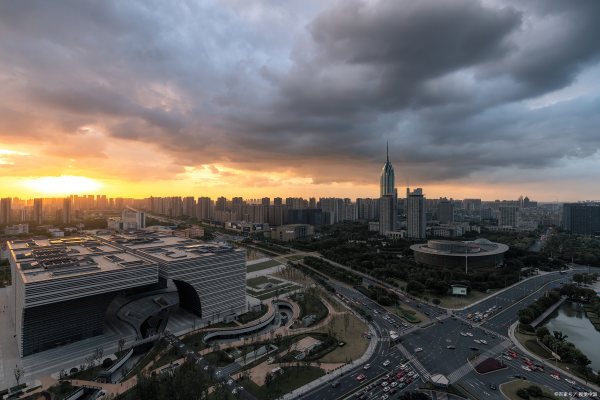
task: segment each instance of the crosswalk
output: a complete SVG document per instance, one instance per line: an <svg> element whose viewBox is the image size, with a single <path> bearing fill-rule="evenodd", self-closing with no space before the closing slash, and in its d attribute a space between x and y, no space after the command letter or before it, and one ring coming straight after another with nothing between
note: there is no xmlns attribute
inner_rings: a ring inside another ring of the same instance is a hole
<svg viewBox="0 0 600 400"><path fill-rule="evenodd" d="M414 367L420 375L422 379L426 381L430 380L431 376L430 374L417 358L408 351L402 344L398 344L397 346L400 351L408 360Z"/></svg>
<svg viewBox="0 0 600 400"><path fill-rule="evenodd" d="M476 365L480 362L489 357L495 357L503 352L507 348L511 346L511 342L506 340L491 348L480 355L474 359L470 362L467 362L457 369L450 374L447 377L451 384L459 380L466 375L473 369L473 365Z"/></svg>

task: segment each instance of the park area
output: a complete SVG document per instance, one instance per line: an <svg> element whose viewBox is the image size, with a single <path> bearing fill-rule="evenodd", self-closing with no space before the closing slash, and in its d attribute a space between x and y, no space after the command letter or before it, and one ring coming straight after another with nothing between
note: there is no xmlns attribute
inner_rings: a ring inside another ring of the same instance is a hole
<svg viewBox="0 0 600 400"><path fill-rule="evenodd" d="M262 385L258 385L251 380L247 380L243 381L244 388L251 392L255 396L259 399L263 399L268 400L277 398L284 394L292 391L326 374L321 368L310 366L282 367L282 373L277 376L272 378L269 382Z"/></svg>

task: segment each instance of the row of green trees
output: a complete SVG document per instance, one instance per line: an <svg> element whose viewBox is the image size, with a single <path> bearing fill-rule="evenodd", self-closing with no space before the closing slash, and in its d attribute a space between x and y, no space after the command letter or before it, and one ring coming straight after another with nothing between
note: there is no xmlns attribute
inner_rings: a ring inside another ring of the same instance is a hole
<svg viewBox="0 0 600 400"><path fill-rule="evenodd" d="M569 363L575 364L581 367L585 367L591 363L587 356L583 353L572 343L566 340L568 336L558 331L554 331L550 333L546 326L542 326L536 330L536 336L544 345L560 356L561 361Z"/></svg>
<svg viewBox="0 0 600 400"><path fill-rule="evenodd" d="M559 290L554 289L549 291L534 302L525 308L518 311L519 318L520 324L529 324L542 314L549 308L561 299L561 294Z"/></svg>

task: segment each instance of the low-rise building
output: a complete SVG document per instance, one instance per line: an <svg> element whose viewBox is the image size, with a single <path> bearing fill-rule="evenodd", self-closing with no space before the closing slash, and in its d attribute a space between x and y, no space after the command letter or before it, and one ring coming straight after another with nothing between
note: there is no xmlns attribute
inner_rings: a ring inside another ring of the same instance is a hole
<svg viewBox="0 0 600 400"><path fill-rule="evenodd" d="M312 225L302 224L294 224L292 225L282 225L277 227L274 231L274 236L272 232L271 237L276 240L287 242L304 238L312 236L314 233L314 228Z"/></svg>

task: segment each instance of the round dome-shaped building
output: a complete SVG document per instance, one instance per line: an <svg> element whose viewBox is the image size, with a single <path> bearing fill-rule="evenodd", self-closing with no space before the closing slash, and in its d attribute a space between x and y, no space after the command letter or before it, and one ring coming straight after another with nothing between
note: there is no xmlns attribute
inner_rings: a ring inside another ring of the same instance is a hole
<svg viewBox="0 0 600 400"><path fill-rule="evenodd" d="M473 241L430 240L424 244L416 244L411 246L415 257L415 261L420 264L443 267L464 267L466 264L469 268L488 267L494 267L502 265L504 256L509 247L504 244L492 242L484 238L480 238Z"/></svg>

